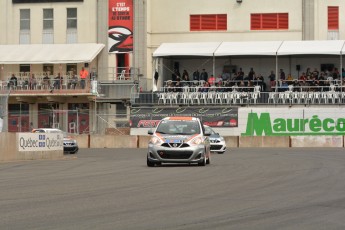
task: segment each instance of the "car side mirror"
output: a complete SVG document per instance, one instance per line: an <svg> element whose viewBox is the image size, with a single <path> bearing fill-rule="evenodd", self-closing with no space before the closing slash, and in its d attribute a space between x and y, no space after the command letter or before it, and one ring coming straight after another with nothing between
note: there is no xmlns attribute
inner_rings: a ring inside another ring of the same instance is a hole
<svg viewBox="0 0 345 230"><path fill-rule="evenodd" d="M153 135L153 130L151 128L149 131L148 129L148 134L151 135Z"/></svg>
<svg viewBox="0 0 345 230"><path fill-rule="evenodd" d="M211 134L212 133L207 130L206 129L204 135L206 136L210 136Z"/></svg>

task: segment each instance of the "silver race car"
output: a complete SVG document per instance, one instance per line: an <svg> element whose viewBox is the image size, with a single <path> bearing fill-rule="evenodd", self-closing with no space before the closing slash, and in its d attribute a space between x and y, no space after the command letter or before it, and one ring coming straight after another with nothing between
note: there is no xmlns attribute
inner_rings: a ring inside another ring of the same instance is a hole
<svg viewBox="0 0 345 230"><path fill-rule="evenodd" d="M160 121L155 130L149 130L148 133L152 136L148 144L147 163L148 168L156 165L160 165L163 163L188 163L190 164L195 163L201 166L204 166L210 163L210 144L208 136L211 135L205 129L203 125L198 118L190 117L166 117Z"/></svg>
<svg viewBox="0 0 345 230"><path fill-rule="evenodd" d="M206 125L204 125L206 132L207 130L210 134L211 132L210 138L209 136L211 148L211 152L216 152L219 154L223 154L226 150L226 143L223 137L218 134L220 133L217 133L210 127Z"/></svg>

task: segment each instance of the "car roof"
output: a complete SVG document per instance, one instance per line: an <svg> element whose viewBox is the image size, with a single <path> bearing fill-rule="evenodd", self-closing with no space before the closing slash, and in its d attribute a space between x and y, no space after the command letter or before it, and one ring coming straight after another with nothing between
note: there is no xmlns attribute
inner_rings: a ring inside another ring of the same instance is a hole
<svg viewBox="0 0 345 230"><path fill-rule="evenodd" d="M187 121L196 120L194 121L198 120L198 119L194 117L189 117L178 116L174 117L167 117L162 119L165 120L174 120Z"/></svg>
<svg viewBox="0 0 345 230"><path fill-rule="evenodd" d="M33 133L37 132L48 133L52 133L63 132L62 130L53 128L36 128L38 129L33 129L32 131Z"/></svg>

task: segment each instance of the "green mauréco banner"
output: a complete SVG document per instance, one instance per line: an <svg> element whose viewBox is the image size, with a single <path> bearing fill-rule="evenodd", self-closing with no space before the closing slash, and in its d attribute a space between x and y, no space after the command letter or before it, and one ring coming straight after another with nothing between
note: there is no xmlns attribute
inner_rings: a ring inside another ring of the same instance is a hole
<svg viewBox="0 0 345 230"><path fill-rule="evenodd" d="M327 118L321 118L317 115L313 115L309 117L299 118L276 118L272 119L271 114L267 112L261 113L248 113L248 116L245 133L241 133L242 136L285 136L291 136L314 135L345 135L345 117L333 118L325 117Z"/></svg>
<svg viewBox="0 0 345 230"><path fill-rule="evenodd" d="M160 120L166 117L181 117L190 116L199 118L203 124L208 125L212 127L227 127L229 128L238 127L238 108L234 107L220 108L204 107L200 108L188 107L180 107L176 108L132 108L130 114L130 123L132 128L149 128L156 127Z"/></svg>

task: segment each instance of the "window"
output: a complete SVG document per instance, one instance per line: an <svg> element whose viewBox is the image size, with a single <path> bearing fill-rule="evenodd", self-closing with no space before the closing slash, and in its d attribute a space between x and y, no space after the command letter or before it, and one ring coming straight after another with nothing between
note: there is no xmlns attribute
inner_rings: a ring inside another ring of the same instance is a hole
<svg viewBox="0 0 345 230"><path fill-rule="evenodd" d="M77 9L75 8L68 8L67 11L67 29L77 29Z"/></svg>
<svg viewBox="0 0 345 230"><path fill-rule="evenodd" d="M214 31L227 30L227 15L225 14L211 14L207 15L190 15L190 30L193 31Z"/></svg>
<svg viewBox="0 0 345 230"><path fill-rule="evenodd" d="M251 30L284 30L288 29L289 26L288 21L288 13L266 13L262 14L251 14Z"/></svg>
<svg viewBox="0 0 345 230"><path fill-rule="evenodd" d="M328 6L328 30L339 30L339 7L337 6Z"/></svg>
<svg viewBox="0 0 345 230"><path fill-rule="evenodd" d="M19 40L20 44L30 44L30 9L20 9L20 29Z"/></svg>
<svg viewBox="0 0 345 230"><path fill-rule="evenodd" d="M30 72L30 65L26 64L20 64L19 67L20 72Z"/></svg>
<svg viewBox="0 0 345 230"><path fill-rule="evenodd" d="M53 9L43 9L43 30L53 30L54 28L54 14Z"/></svg>
<svg viewBox="0 0 345 230"><path fill-rule="evenodd" d="M23 30L30 30L30 9L20 9L20 28L21 32Z"/></svg>
<svg viewBox="0 0 345 230"><path fill-rule="evenodd" d="M54 13L53 9L43 9L43 34L42 43L45 44L53 44L54 42Z"/></svg>
<svg viewBox="0 0 345 230"><path fill-rule="evenodd" d="M67 8L67 43L77 43L77 8Z"/></svg>

